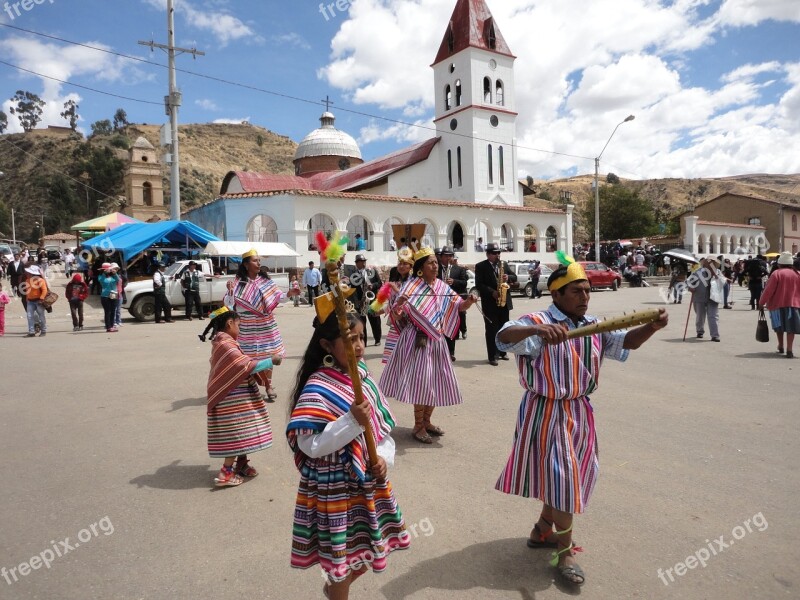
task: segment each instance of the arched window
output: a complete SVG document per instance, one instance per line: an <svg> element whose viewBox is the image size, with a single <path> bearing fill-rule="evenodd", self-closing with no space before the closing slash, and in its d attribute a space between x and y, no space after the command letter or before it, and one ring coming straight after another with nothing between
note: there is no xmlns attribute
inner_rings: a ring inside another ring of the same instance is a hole
<svg viewBox="0 0 800 600"><path fill-rule="evenodd" d="M488 19L486 24L487 40L488 45L490 49L496 49L496 32L494 24L492 18Z"/></svg>
<svg viewBox="0 0 800 600"><path fill-rule="evenodd" d="M462 100L462 86L461 81L460 79L456 81L455 85L456 103L455 102L456 107L461 106Z"/></svg>
<svg viewBox="0 0 800 600"><path fill-rule="evenodd" d="M798 222L797 215L792 215L791 226L792 231L797 231L798 229Z"/></svg>
<svg viewBox="0 0 800 600"><path fill-rule="evenodd" d="M551 226L546 230L546 248L548 252L555 252L558 248L557 230Z"/></svg>
<svg viewBox="0 0 800 600"><path fill-rule="evenodd" d="M495 96L497 105L504 106L504 86L502 80L497 80L496 85L496 92Z"/></svg>
<svg viewBox="0 0 800 600"><path fill-rule="evenodd" d="M396 217L392 217L384 222L383 228L384 234L384 251L388 251L392 250L391 242L394 237L394 233L392 225L402 225L402 220ZM395 250L400 247L400 241L399 239L395 241Z"/></svg>
<svg viewBox="0 0 800 600"><path fill-rule="evenodd" d="M143 202L145 206L153 206L152 184L148 182L144 182L142 186Z"/></svg>
<svg viewBox="0 0 800 600"><path fill-rule="evenodd" d="M464 229L460 223L455 220L448 225L448 239L455 252L463 251L464 249L465 240Z"/></svg>
<svg viewBox="0 0 800 600"><path fill-rule="evenodd" d="M457 177L458 187L462 187L462 155L461 148L460 145L457 149Z"/></svg>
<svg viewBox="0 0 800 600"><path fill-rule="evenodd" d="M452 165L452 150L448 150L447 155L447 165L448 177L449 187L451 190L453 186Z"/></svg>
<svg viewBox="0 0 800 600"><path fill-rule="evenodd" d="M351 218L347 224L347 237L350 239L348 249L357 251L372 250L371 243L371 233L369 223L365 217L359 215Z"/></svg>
<svg viewBox="0 0 800 600"><path fill-rule="evenodd" d="M524 231L525 245L524 252L538 252L538 232L535 226L530 224L525 227Z"/></svg>
<svg viewBox="0 0 800 600"><path fill-rule="evenodd" d="M498 162L499 174L499 186L505 186L504 163L504 149L501 145L498 150L499 152Z"/></svg>
<svg viewBox="0 0 800 600"><path fill-rule="evenodd" d="M326 235L326 238L330 240L337 229L335 221L329 216L321 213L317 213L308 221L308 234L309 250L316 250L316 239L315 241L316 232L321 231Z"/></svg>
<svg viewBox="0 0 800 600"><path fill-rule="evenodd" d="M491 144L488 147L488 183L490 186L494 184L493 163L493 148Z"/></svg>
<svg viewBox="0 0 800 600"><path fill-rule="evenodd" d="M450 85L448 84L445 89L445 110L447 111L452 108L452 90Z"/></svg>
<svg viewBox="0 0 800 600"><path fill-rule="evenodd" d="M514 229L512 225L508 223L501 225L501 236L499 241L500 247L509 252L514 251L514 244L515 236Z"/></svg>
<svg viewBox="0 0 800 600"><path fill-rule="evenodd" d="M248 223L247 230L247 241L252 242L278 242L277 231L277 224L269 215L261 214L256 216Z"/></svg>
<svg viewBox="0 0 800 600"><path fill-rule="evenodd" d="M483 87L484 103L491 104L492 102L492 83L490 77L484 77L483 83Z"/></svg>
<svg viewBox="0 0 800 600"><path fill-rule="evenodd" d="M447 35L448 43L448 49L451 54L454 50L455 41L454 37L454 33L451 25L448 29Z"/></svg>

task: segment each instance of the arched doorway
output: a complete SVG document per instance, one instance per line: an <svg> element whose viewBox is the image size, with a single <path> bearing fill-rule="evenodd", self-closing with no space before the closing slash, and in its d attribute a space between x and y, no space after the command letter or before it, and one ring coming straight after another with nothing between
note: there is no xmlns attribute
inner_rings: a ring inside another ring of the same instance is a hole
<svg viewBox="0 0 800 600"><path fill-rule="evenodd" d="M404 223L400 218L392 217L385 221L383 226L384 238L383 251L392 251L393 230L392 225L399 225ZM395 246L399 247L399 242L395 242Z"/></svg>
<svg viewBox="0 0 800 600"><path fill-rule="evenodd" d="M371 239L372 230L369 223L365 217L358 215L351 218L347 224L348 250L358 250L359 237L363 242L361 250L372 250Z"/></svg>
<svg viewBox="0 0 800 600"><path fill-rule="evenodd" d="M318 231L322 231L326 236L326 238L330 240L336 231L336 223L330 216L320 213L313 216L308 222L308 236L309 250L316 250L315 236Z"/></svg>
<svg viewBox="0 0 800 600"><path fill-rule="evenodd" d="M524 251L527 252L539 252L538 243L538 231L536 227L529 223L524 230L524 242L525 246Z"/></svg>
<svg viewBox="0 0 800 600"><path fill-rule="evenodd" d="M277 224L270 216L263 214L259 214L249 221L247 227L247 240L251 242L278 242L277 229Z"/></svg>
<svg viewBox="0 0 800 600"><path fill-rule="evenodd" d="M555 252L558 248L558 234L556 229L551 225L546 231L545 235L546 239L546 252Z"/></svg>
<svg viewBox="0 0 800 600"><path fill-rule="evenodd" d="M448 226L448 242L452 244L453 250L457 252L464 250L465 238L464 229L460 223L456 221L452 221Z"/></svg>

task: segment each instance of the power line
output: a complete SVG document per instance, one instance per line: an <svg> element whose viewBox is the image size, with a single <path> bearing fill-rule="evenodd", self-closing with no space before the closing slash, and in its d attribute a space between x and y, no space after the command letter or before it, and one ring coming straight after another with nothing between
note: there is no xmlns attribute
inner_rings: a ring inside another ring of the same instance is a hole
<svg viewBox="0 0 800 600"><path fill-rule="evenodd" d="M270 95L289 100L319 106L320 102L287 94L202 73L191 71L186 69L176 68L177 72L219 83ZM166 69L169 66L157 62L86 44L0 22L1 26L60 42L85 48L141 63ZM435 127L413 123L356 110L339 107L339 111L346 113L408 127L416 128L435 133L437 132ZM552 155L585 160L595 160L590 157L524 146L516 145L516 149L527 150ZM496 143L496 140L452 132L447 135L473 140ZM65 81L64 85L73 85Z"/></svg>

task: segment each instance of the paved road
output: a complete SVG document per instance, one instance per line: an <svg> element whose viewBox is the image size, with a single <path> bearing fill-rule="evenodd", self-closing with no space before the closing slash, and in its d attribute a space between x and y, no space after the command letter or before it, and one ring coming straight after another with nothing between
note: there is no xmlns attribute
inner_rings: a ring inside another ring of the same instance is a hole
<svg viewBox="0 0 800 600"><path fill-rule="evenodd" d="M210 485L219 465L206 454L204 403L210 345L198 343L201 322L160 325L127 322L119 334L104 333L97 308L89 311L86 330L74 335L61 300L55 307L47 338L25 339L19 303L11 306L5 338L1 338L0 487L0 599L123 598L320 598L320 572L288 568L292 509L298 476L281 433L286 421L286 401L299 360L310 336L311 308L280 307L278 321L286 335L289 359L276 370L275 381L280 397L270 408L277 436L274 447L252 457L262 475L238 488L215 490ZM773 346L754 342L755 316L736 289L737 309L722 312L722 343L681 339L687 305L672 306L672 324L624 364L606 362L600 388L594 396L602 473L588 511L576 520L575 538L586 551L579 557L589 579L579 594L585 598L795 598L800 596L798 531L800 362L777 357ZM458 343L456 369L466 401L462 407L437 410L437 422L448 431L440 444L424 447L410 440L411 409L396 404L398 463L390 475L414 539L410 550L392 556L385 574L365 576L354 588L353 598L424 599L552 599L571 594L555 582L544 551L528 550L524 542L538 511L538 503L502 495L492 489L509 453L520 394L513 363L486 366L480 314L469 313L469 339ZM656 290L647 288L593 294L592 312L607 316L661 302ZM546 305L542 300L515 300L517 315ZM368 348L370 368L380 373L379 348Z"/></svg>

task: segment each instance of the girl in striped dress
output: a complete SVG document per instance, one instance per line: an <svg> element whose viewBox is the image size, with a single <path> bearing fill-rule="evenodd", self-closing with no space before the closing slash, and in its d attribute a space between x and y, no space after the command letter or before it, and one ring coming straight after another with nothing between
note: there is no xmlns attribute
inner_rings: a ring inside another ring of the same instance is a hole
<svg viewBox="0 0 800 600"><path fill-rule="evenodd" d="M557 548L551 563L567 583L582 585L585 574L575 561L572 540L573 514L584 512L596 482L599 468L593 410L588 396L598 387L602 358L626 361L629 349L637 349L658 330L666 326L668 318L664 309L659 321L625 332L606 333L567 340L566 331L597 321L586 315L591 287L583 269L577 262L568 267L562 267L549 276L548 285L554 302L546 311L530 314L504 325L496 338L498 350L515 353L524 392L518 415L511 455L495 486L500 492L541 500L545 506L526 543L531 548Z"/></svg>
<svg viewBox="0 0 800 600"><path fill-rule="evenodd" d="M225 299L225 305L237 312L241 318L239 345L245 354L257 360L276 356L285 357L285 348L273 312L284 295L273 281L260 274L260 258L255 249L243 254L241 264L235 280L229 283L229 289ZM272 400L277 397L272 385L272 370L267 370L264 379L267 390L267 399Z"/></svg>
<svg viewBox="0 0 800 600"><path fill-rule="evenodd" d="M458 331L460 322L459 312L467 310L476 300L471 296L465 301L445 283L438 279L438 262L431 248L423 248L414 255L413 275L402 287L390 313L390 322L399 332L396 348L389 358L380 380L380 385L386 395L404 403L413 404L415 424L412 434L417 441L427 444L432 443L431 435L440 436L445 432L430 422L434 407L458 405L463 402L451 361L445 337L453 338Z"/></svg>
<svg viewBox="0 0 800 600"><path fill-rule="evenodd" d="M340 336L336 314L332 313L324 322L314 321L315 331L303 358L293 396L287 438L300 474L292 537L291 567L304 569L319 564L328 578L323 590L326 597L337 600L348 598L350 585L370 567L376 572L384 571L389 553L408 547L410 540L386 474L394 459L394 443L389 434L394 425L393 416L376 383L361 360L364 350L363 324L356 315L348 315L351 339L358 362L365 402L359 405L355 401L352 382L348 374L344 342ZM366 444L359 420L371 422L380 458L371 470L367 469Z"/></svg>
<svg viewBox="0 0 800 600"><path fill-rule="evenodd" d="M393 306L399 295L399 291L402 286L408 279L411 273L413 265L413 254L409 249L407 253L402 252L398 253L398 263L396 267L390 270L389 283L393 285L394 290L389 300L386 311L390 313ZM385 340L384 350L382 360L383 365L387 363L396 346L399 335L399 331L393 324L391 319L389 319L389 328Z"/></svg>
<svg viewBox="0 0 800 600"><path fill-rule="evenodd" d="M211 457L224 458L224 463L215 481L218 487L240 485L243 481L242 477L254 478L258 473L249 463L247 455L268 448L272 443L272 433L268 411L257 387L257 380L263 373L282 361L279 356L257 360L245 355L238 346L240 316L224 307L212 313L210 323L200 338L204 342L210 330L212 343L211 369L208 381L207 421L208 425L208 450Z"/></svg>

